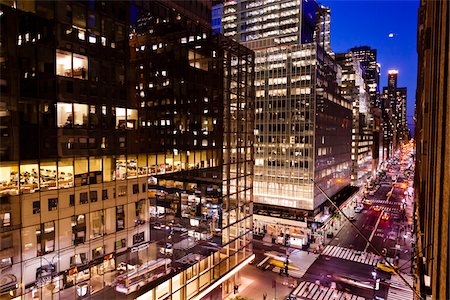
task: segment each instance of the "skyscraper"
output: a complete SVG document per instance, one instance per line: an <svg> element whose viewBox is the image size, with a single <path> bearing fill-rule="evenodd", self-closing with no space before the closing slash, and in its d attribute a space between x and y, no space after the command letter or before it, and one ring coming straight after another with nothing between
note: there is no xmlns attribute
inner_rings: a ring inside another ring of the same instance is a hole
<svg viewBox="0 0 450 300"><path fill-rule="evenodd" d="M354 47L350 49L356 59L357 58L360 62L361 66L363 69L363 77L367 85L370 96L370 107L380 107L379 99L380 85L380 66L377 60L377 50L372 48L368 46L361 46L357 47Z"/></svg>
<svg viewBox="0 0 450 300"><path fill-rule="evenodd" d="M415 138L416 142L415 199L416 200L415 227L417 239L415 253L416 275L415 287L424 299L450 299L450 293L450 220L449 216L450 206L450 96L450 67L450 6L448 1L421 1L419 12L418 33L418 65Z"/></svg>
<svg viewBox="0 0 450 300"><path fill-rule="evenodd" d="M256 231L284 243L299 246L309 243L306 227L315 221L321 221L328 213L328 205L324 197L311 181L312 178L331 196L350 184L351 160L351 102L340 95L339 84L341 69L334 61L330 45L330 10L312 1L293 1L283 0L270 2L232 1L225 2L222 19L224 34L233 38L254 50L256 54L255 77L256 94L255 193ZM267 216L269 210L272 217Z"/></svg>
<svg viewBox="0 0 450 300"><path fill-rule="evenodd" d="M146 2L138 4L119 1L91 2L10 1L12 7L0 4L1 76L0 119L2 126L0 177L1 250L0 293L25 299L40 298L76 299L86 295L99 293L100 297L158 298L167 294L173 299L196 299L227 294L238 281L237 270L251 258L254 95L254 52L212 31L209 25L208 5L202 1L189 8L188 3ZM204 13L195 19L197 9Z"/></svg>
<svg viewBox="0 0 450 300"><path fill-rule="evenodd" d="M342 95L352 103L352 111L353 115L352 128L352 173L351 177L353 186L362 186L372 174L373 158L372 149L373 151L373 118L371 115L369 93L365 90L368 87L363 76L363 70L359 60L353 52L336 54L336 61L342 68L342 78L341 91Z"/></svg>
<svg viewBox="0 0 450 300"><path fill-rule="evenodd" d="M392 122L394 123L392 144L394 150L403 143L407 141L408 137L408 133L406 121L406 105L407 91L406 87L397 87L398 75L398 70L388 70L388 86L383 88L383 92L385 99L388 103L389 106L392 111Z"/></svg>

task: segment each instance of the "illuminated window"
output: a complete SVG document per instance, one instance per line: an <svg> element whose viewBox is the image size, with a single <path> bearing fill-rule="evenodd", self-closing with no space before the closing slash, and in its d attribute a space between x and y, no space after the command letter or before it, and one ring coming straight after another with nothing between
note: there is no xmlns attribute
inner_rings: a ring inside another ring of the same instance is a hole
<svg viewBox="0 0 450 300"><path fill-rule="evenodd" d="M57 105L57 126L60 127L72 127L73 125L73 108L71 103L66 103L58 102Z"/></svg>
<svg viewBox="0 0 450 300"><path fill-rule="evenodd" d="M75 103L74 106L74 123L75 127L87 127L88 123L88 105L86 104L81 104Z"/></svg>
<svg viewBox="0 0 450 300"><path fill-rule="evenodd" d="M56 50L56 74L60 76L71 77L87 80L88 78L88 60L87 56L77 54L73 54L69 52L60 50Z"/></svg>
<svg viewBox="0 0 450 300"><path fill-rule="evenodd" d="M208 59L206 56L202 55L197 52L190 50L189 49L188 57L189 61L189 65L192 67L206 71L208 71Z"/></svg>

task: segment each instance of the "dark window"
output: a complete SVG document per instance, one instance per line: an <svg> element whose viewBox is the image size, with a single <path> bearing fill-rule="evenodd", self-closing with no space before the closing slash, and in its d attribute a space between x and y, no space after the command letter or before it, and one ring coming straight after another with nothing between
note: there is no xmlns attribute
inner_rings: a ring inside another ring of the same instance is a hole
<svg viewBox="0 0 450 300"><path fill-rule="evenodd" d="M88 197L87 192L82 192L84 193L80 193L80 204L84 204L88 203Z"/></svg>
<svg viewBox="0 0 450 300"><path fill-rule="evenodd" d="M1 238L1 242L0 246L1 248L0 250L8 249L12 247L13 245L12 235L10 234L8 235L3 235Z"/></svg>
<svg viewBox="0 0 450 300"><path fill-rule="evenodd" d="M89 193L91 203L92 202L97 202L97 191L91 191Z"/></svg>
<svg viewBox="0 0 450 300"><path fill-rule="evenodd" d="M142 183L142 191L143 193L147 191L145 182L143 185Z"/></svg>
<svg viewBox="0 0 450 300"><path fill-rule="evenodd" d="M72 216L72 235L73 243L75 246L85 242L86 234L86 228L85 215L78 215L76 216Z"/></svg>
<svg viewBox="0 0 450 300"><path fill-rule="evenodd" d="M102 190L102 200L104 200L108 199L108 190L106 189L104 190Z"/></svg>
<svg viewBox="0 0 450 300"><path fill-rule="evenodd" d="M50 211L57 210L58 206L58 198L50 198L52 199L48 199L48 210Z"/></svg>
<svg viewBox="0 0 450 300"><path fill-rule="evenodd" d="M33 201L33 214L39 214L40 212L40 201Z"/></svg>
<svg viewBox="0 0 450 300"><path fill-rule="evenodd" d="M70 195L69 196L69 206L74 206L75 204L75 196L76 195L72 194Z"/></svg>
<svg viewBox="0 0 450 300"><path fill-rule="evenodd" d="M138 184L133 184L133 194L135 194L139 193Z"/></svg>
<svg viewBox="0 0 450 300"><path fill-rule="evenodd" d="M125 227L125 219L124 206L122 205L116 207L116 231L119 231L124 229Z"/></svg>

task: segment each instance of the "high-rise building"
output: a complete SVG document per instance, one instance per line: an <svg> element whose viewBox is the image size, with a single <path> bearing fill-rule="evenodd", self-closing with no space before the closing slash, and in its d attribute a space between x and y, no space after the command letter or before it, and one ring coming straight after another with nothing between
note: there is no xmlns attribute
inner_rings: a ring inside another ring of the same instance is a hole
<svg viewBox="0 0 450 300"><path fill-rule="evenodd" d="M167 295L173 299L221 298L222 294L228 294L239 281L237 270L251 258L254 97L254 52L212 31L206 18L195 18L195 13L186 15L166 1L136 4L120 1L90 2L68 1L3 1L0 5L1 73L0 119L1 123L0 204L0 265L0 294L23 299L75 299L92 293L104 298L160 298ZM192 9L185 5L183 12L208 8L194 1Z"/></svg>
<svg viewBox="0 0 450 300"><path fill-rule="evenodd" d="M370 108L369 123L373 125L372 129L373 133L372 163L372 169L375 173L378 167L381 162L379 158L383 156L383 143L382 120L380 89L380 65L377 61L377 50L367 46L352 47L349 51L352 52L353 56L359 60L363 71L363 77L366 84L366 90L370 96Z"/></svg>
<svg viewBox="0 0 450 300"><path fill-rule="evenodd" d="M399 146L404 143L408 140L408 133L406 121L406 111L407 87L397 87L398 75L398 70L388 70L388 86L383 88L383 94L387 103L392 111L392 121L394 124L394 128L391 129L393 132L392 146L394 150Z"/></svg>
<svg viewBox="0 0 450 300"><path fill-rule="evenodd" d="M415 227L417 239L414 256L416 264L415 277L415 287L423 299L450 299L450 219L449 215L450 207L450 91L450 22L450 3L446 1L422 1L419 9L418 28L418 71L417 86L415 139L416 143L415 194Z"/></svg>
<svg viewBox="0 0 450 300"><path fill-rule="evenodd" d="M341 92L344 98L348 99L352 104L353 121L352 122L352 172L351 179L353 185L358 186L362 186L370 176L372 176L373 157L372 153L373 149L373 134L372 125L373 118L371 115L369 93L366 91L367 85L363 77L363 70L360 62L353 52L336 54L336 62L342 67L342 77Z"/></svg>
<svg viewBox="0 0 450 300"><path fill-rule="evenodd" d="M377 50L372 48L368 46L360 46L358 47L352 47L349 51L353 53L353 56L359 60L362 68L363 68L363 77L367 85L367 89L370 96L370 107L380 107L379 99L380 85L380 65L377 61Z"/></svg>
<svg viewBox="0 0 450 300"><path fill-rule="evenodd" d="M315 1L300 1L282 0L269 2L229 1L224 3L222 23L224 35L234 38L255 51L256 124L255 131L255 214L255 232L268 236L272 235L273 240L298 246L309 243L307 226L316 221L322 221L328 214L328 204L324 196L313 184L312 179L331 196L350 184L351 160L351 129L352 125L351 102L341 96L339 89L341 69L335 62L330 47L330 9L318 5Z"/></svg>

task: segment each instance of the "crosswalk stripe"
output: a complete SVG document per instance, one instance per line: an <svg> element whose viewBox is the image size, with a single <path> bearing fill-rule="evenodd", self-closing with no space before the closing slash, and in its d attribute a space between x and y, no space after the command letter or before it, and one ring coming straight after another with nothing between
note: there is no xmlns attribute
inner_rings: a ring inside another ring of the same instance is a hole
<svg viewBox="0 0 450 300"><path fill-rule="evenodd" d="M306 283L297 295L302 295L303 293L306 289L310 283L311 282L306 282Z"/></svg>
<svg viewBox="0 0 450 300"><path fill-rule="evenodd" d="M329 254L328 253L332 248L332 247L328 245L329 246L326 246L324 251L323 254L325 255Z"/></svg>
<svg viewBox="0 0 450 300"><path fill-rule="evenodd" d="M294 295L296 295L299 291L305 284L304 280L303 282L301 282L293 292Z"/></svg>
<svg viewBox="0 0 450 300"><path fill-rule="evenodd" d="M353 249L344 248L346 247L332 246L328 245L322 253L322 255L325 255L339 258L341 259L353 261L361 263L370 265L374 265L376 262L375 258L372 254L363 252L364 253L357 253L359 252Z"/></svg>

